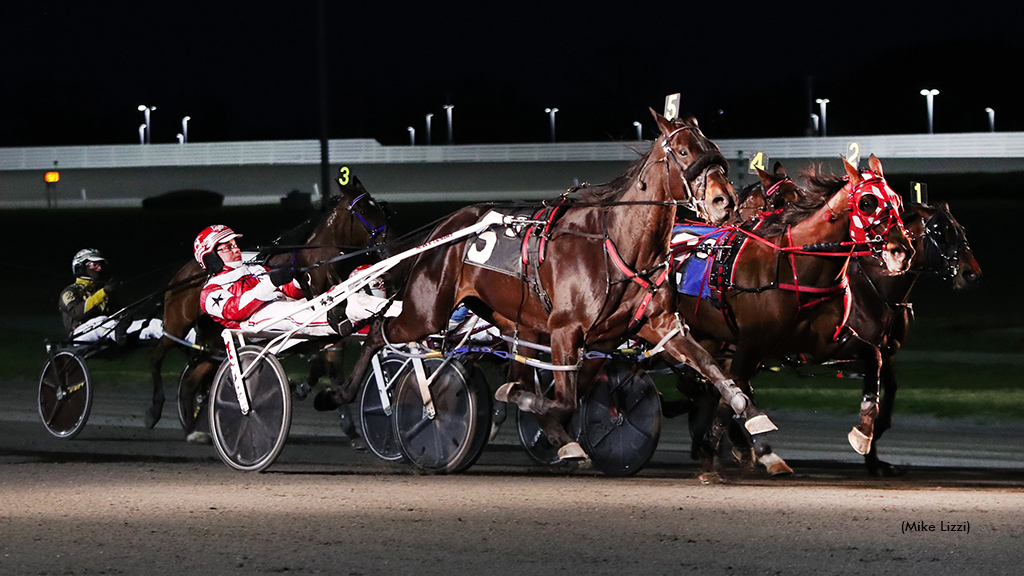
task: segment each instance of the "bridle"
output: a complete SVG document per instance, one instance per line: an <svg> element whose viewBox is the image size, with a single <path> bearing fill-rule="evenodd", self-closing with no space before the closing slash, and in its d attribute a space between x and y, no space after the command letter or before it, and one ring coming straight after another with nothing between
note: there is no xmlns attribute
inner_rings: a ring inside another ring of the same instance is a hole
<svg viewBox="0 0 1024 576"><path fill-rule="evenodd" d="M925 271L938 273L943 280L949 280L956 276L959 266L960 249L969 249L963 229L948 214L944 209L938 208L935 213L924 220L924 236L925 244L924 248L926 260ZM944 227L951 229L956 235L955 240L942 242L936 237Z"/></svg>
<svg viewBox="0 0 1024 576"><path fill-rule="evenodd" d="M372 198L368 192L364 192L353 199L346 208L349 213L363 225L366 231L371 245L378 246L384 242L387 232L387 218L383 210L376 201ZM355 206L364 198L371 206L380 208L384 222L381 226L375 227L366 220L361 213L355 210Z"/></svg>
<svg viewBox="0 0 1024 576"><path fill-rule="evenodd" d="M707 146L710 142L701 134L698 127L684 125L663 136L661 146L663 153L663 158L655 162L665 162L666 170L666 177L669 182L670 192L674 203L680 203L675 200L676 196L671 190L674 180L671 175L673 164L677 170L685 191L685 200L681 202L683 206L708 219L709 213L705 204L705 196L709 175L716 172L727 177L727 164L723 166L724 160L715 145ZM695 135L703 148L694 162L684 166L679 155L671 146L671 142L677 134L687 130L696 130ZM694 174L692 168L703 164L708 164ZM650 164L641 169L641 177Z"/></svg>
<svg viewBox="0 0 1024 576"><path fill-rule="evenodd" d="M905 232L905 228L898 212L902 206L902 199L891 190L882 177L866 170L864 179L853 187L849 196L850 228L851 239L856 243L878 245L886 239L893 228L897 226ZM875 209L867 209L862 206L865 196L873 196L876 201ZM874 230L880 225L885 225L884 231L878 232Z"/></svg>

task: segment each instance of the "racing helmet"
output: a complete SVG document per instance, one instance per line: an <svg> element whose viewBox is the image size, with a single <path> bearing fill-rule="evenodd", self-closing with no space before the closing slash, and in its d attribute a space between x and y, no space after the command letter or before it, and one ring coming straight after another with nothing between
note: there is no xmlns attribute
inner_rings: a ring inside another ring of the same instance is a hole
<svg viewBox="0 0 1024 576"><path fill-rule="evenodd" d="M370 280L369 281L365 288L366 292L374 296L382 298L386 298L386 294L384 282L382 278L378 276ZM350 273L349 278L350 279L371 267L368 263L357 267Z"/></svg>
<svg viewBox="0 0 1024 576"><path fill-rule="evenodd" d="M85 264L88 262L102 262L106 265L106 260L97 249L89 248L81 250L74 255L72 262L72 268L73 274L77 277L88 277Z"/></svg>
<svg viewBox="0 0 1024 576"><path fill-rule="evenodd" d="M236 233L230 228L224 225L216 224L208 227L199 233L194 242L194 256L197 262L206 270L212 263L208 261L212 258L219 259L215 251L218 244L243 236ZM215 268L219 268L223 266L223 262L219 262L220 266L212 266Z"/></svg>

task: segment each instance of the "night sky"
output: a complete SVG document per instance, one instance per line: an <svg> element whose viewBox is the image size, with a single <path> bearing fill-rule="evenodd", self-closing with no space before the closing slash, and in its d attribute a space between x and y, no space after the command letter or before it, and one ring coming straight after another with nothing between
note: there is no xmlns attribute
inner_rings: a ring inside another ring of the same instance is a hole
<svg viewBox="0 0 1024 576"><path fill-rule="evenodd" d="M666 93L681 92L683 110L696 116L710 138L806 136L815 98L828 98L828 135L922 133L928 128L923 87L941 90L935 101L935 132L987 131L986 107L995 108L997 131L1024 131L1016 87L1024 71L1024 35L1018 31L1024 10L981 2L894 7L898 3L796 3L684 2L671 3L609 2L530 4L524 3L326 2L330 138L375 138L385 144L409 144L408 125L416 128L418 144L424 144L426 113L433 113L433 142L445 142L444 104L453 104L455 143L545 142L549 139L547 107L558 107L557 129L559 141L602 141L635 137L634 119L643 121L647 137L654 127L646 108L661 110ZM138 143L139 104L154 105L152 142L173 143L187 114L190 141L313 139L319 137L317 0L282 2L32 2L6 7L0 21L0 147Z"/></svg>

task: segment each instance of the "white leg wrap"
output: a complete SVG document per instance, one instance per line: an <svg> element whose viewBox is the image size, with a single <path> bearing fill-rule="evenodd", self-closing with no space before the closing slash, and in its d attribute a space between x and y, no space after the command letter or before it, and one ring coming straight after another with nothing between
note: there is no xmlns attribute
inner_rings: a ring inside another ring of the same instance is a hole
<svg viewBox="0 0 1024 576"><path fill-rule="evenodd" d="M858 454L865 455L870 451L871 444L873 437L863 434L858 428L854 427L848 435L848 439L852 447Z"/></svg>
<svg viewBox="0 0 1024 576"><path fill-rule="evenodd" d="M791 474L793 471L783 459L774 453L770 453L763 456L758 459L759 463L763 465L772 476L778 475Z"/></svg>
<svg viewBox="0 0 1024 576"><path fill-rule="evenodd" d="M767 415L763 414L759 414L747 420L745 424L746 430L752 435L778 430L777 426L771 421Z"/></svg>

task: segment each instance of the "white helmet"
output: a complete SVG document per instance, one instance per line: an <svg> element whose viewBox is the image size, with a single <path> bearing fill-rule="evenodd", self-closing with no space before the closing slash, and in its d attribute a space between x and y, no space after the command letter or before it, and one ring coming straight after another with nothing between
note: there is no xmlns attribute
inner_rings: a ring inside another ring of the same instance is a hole
<svg viewBox="0 0 1024 576"><path fill-rule="evenodd" d="M205 260L208 255L215 253L217 245L224 242L228 242L235 238L241 237L242 235L235 233L230 227L218 224L206 228L201 232L197 236L194 242L194 256L196 260L204 269L208 267Z"/></svg>
<svg viewBox="0 0 1024 576"><path fill-rule="evenodd" d="M72 263L72 270L74 275L78 277L88 277L85 266L86 262L101 262L106 263L106 260L98 250L90 248L80 250L73 258Z"/></svg>

